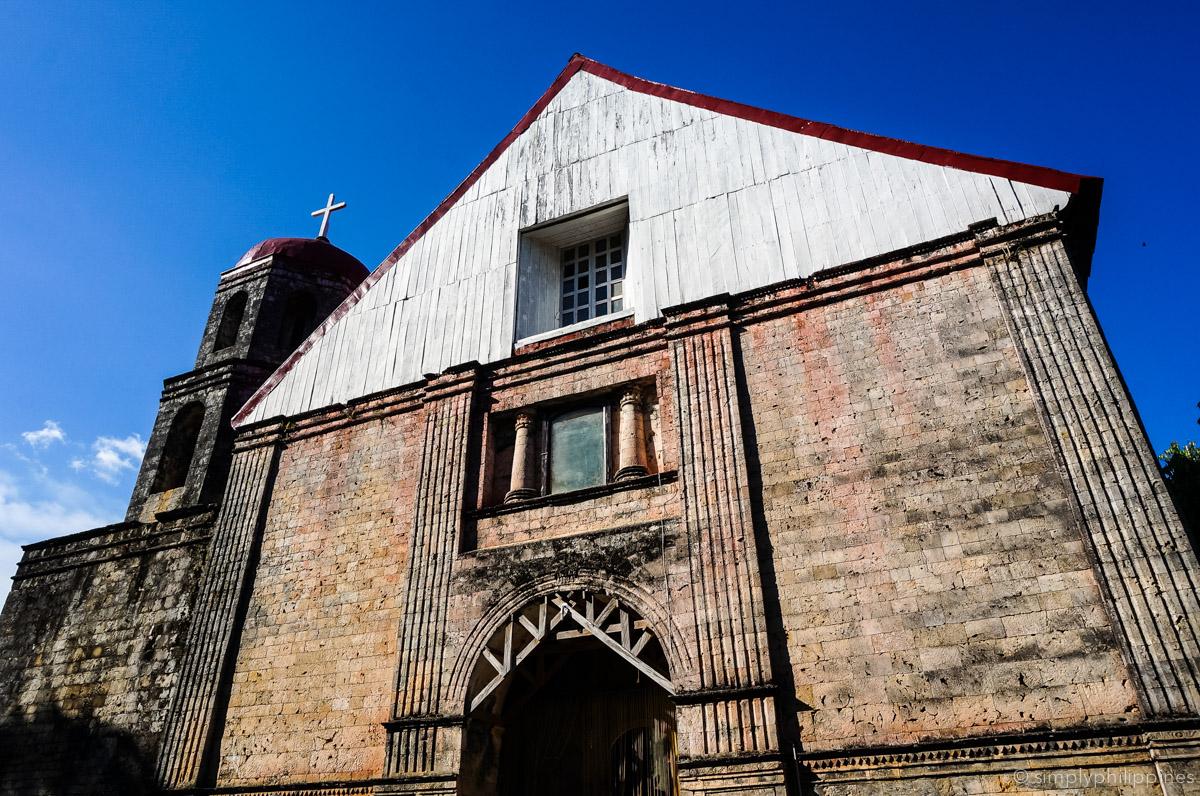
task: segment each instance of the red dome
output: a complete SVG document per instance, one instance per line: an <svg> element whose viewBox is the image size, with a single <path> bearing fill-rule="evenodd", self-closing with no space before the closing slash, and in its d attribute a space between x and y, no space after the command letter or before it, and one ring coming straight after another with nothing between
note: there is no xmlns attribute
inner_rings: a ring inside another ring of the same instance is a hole
<svg viewBox="0 0 1200 796"><path fill-rule="evenodd" d="M344 277L358 284L368 275L369 269L353 256L323 239L293 238L273 238L261 242L248 251L238 262L235 269L268 256L277 254L331 274Z"/></svg>

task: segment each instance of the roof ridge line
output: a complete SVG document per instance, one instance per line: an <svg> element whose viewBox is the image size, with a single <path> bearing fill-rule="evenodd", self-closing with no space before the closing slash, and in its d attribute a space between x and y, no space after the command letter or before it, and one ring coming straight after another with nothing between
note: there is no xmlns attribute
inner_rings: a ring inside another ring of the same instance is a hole
<svg viewBox="0 0 1200 796"><path fill-rule="evenodd" d="M232 419L232 426L240 426L257 406L282 380L325 332L361 300L363 294L381 279L416 242L420 240L477 181L482 175L533 122L577 72L584 71L633 91L796 133L925 163L994 176L1078 195L1087 181L1099 183L1100 179L1017 162L968 154L809 120L639 78L575 52L552 83L502 140L368 276L254 393Z"/></svg>

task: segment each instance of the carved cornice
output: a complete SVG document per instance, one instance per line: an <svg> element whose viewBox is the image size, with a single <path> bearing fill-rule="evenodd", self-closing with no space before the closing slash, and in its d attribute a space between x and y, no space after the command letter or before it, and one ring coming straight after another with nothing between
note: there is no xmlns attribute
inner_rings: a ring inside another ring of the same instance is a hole
<svg viewBox="0 0 1200 796"><path fill-rule="evenodd" d="M160 399L165 401L185 397L214 388L227 387L235 383L246 385L254 381L264 379L274 370L274 366L267 362L236 359L223 361L205 366L164 380L164 388Z"/></svg>
<svg viewBox="0 0 1200 796"><path fill-rule="evenodd" d="M253 449L278 444L292 438L293 423L278 418L242 430L236 435L233 451L234 455Z"/></svg>
<svg viewBox="0 0 1200 796"><path fill-rule="evenodd" d="M169 549L208 542L216 513L212 506L203 506L173 518L154 523L124 523L70 536L26 546L26 554L12 580L18 581L112 561L133 556L145 555Z"/></svg>
<svg viewBox="0 0 1200 796"><path fill-rule="evenodd" d="M455 366L439 374L425 374L426 382L424 390L424 399L426 403L450 397L474 390L479 382L481 374L481 367L478 362L474 361Z"/></svg>
<svg viewBox="0 0 1200 796"><path fill-rule="evenodd" d="M974 230L978 248L981 256L988 260L996 258L1009 259L1018 251L1039 246L1051 240L1061 237L1063 233L1061 221L1055 216L1043 216L1022 222L1008 225Z"/></svg>
<svg viewBox="0 0 1200 796"><path fill-rule="evenodd" d="M1038 768L1067 765L1071 759L1105 757L1117 764L1148 762L1155 758L1200 760L1200 729L1147 730L1118 734L1077 734L1070 737L1012 738L990 743L931 746L913 745L901 749L864 751L856 754L800 753L797 761L822 778L863 778L917 776L927 773L927 769L959 768L969 766L991 769L1016 770L1036 764Z"/></svg>
<svg viewBox="0 0 1200 796"><path fill-rule="evenodd" d="M392 731L413 727L440 726L453 726L463 724L466 717L460 714L449 715L437 714L422 714L393 718L382 723L387 730Z"/></svg>
<svg viewBox="0 0 1200 796"><path fill-rule="evenodd" d="M730 312L733 298L727 293L697 301L663 309L667 339L674 339L700 333L729 327L731 323Z"/></svg>
<svg viewBox="0 0 1200 796"><path fill-rule="evenodd" d="M779 688L775 683L762 683L735 687L699 689L677 693L673 699L676 704L685 705L736 700L762 696L774 696L778 694Z"/></svg>
<svg viewBox="0 0 1200 796"><path fill-rule="evenodd" d="M168 792L188 795L202 793L206 796L369 796L378 792L377 785L382 783L382 780L365 780L355 784L341 783L307 783L288 786L275 785L262 787L230 787L176 791Z"/></svg>

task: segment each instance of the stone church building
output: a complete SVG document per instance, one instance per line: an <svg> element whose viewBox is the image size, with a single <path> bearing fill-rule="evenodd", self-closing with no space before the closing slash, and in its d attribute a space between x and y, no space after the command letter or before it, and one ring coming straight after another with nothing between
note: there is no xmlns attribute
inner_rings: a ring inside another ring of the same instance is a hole
<svg viewBox="0 0 1200 796"><path fill-rule="evenodd" d="M1099 214L1100 180L841 129L649 82L577 55L501 144L373 272L323 238L265 240L222 274L193 369L168 381L125 522L27 546L0 621L0 791L7 793L409 794L635 796L1061 793L1180 794L1200 792L1200 567L1085 293Z"/></svg>

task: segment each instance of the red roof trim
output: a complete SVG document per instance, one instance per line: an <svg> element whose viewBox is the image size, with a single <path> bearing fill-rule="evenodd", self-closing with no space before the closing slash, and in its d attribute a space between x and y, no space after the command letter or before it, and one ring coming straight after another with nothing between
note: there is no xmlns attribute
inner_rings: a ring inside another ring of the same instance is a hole
<svg viewBox="0 0 1200 796"><path fill-rule="evenodd" d="M932 164L980 173L1076 194L1086 177L1043 167L967 154L873 134L865 133L758 108L653 82L627 74L581 56L575 56L583 61L582 70L632 90L777 128L861 148Z"/></svg>
<svg viewBox="0 0 1200 796"><path fill-rule="evenodd" d="M241 425L262 399L278 385L295 364L329 328L358 302L364 293L380 279L475 183L521 133L525 131L556 95L585 63L593 63L577 53L534 105L480 164L439 204L347 298L256 391L231 421L234 427Z"/></svg>
<svg viewBox="0 0 1200 796"><path fill-rule="evenodd" d="M550 86L517 124L488 155L393 251L334 312L263 384L233 418L233 426L241 425L257 405L283 378L320 337L358 302L365 291L375 284L475 184L482 175L533 122L574 75L582 70L631 90L793 132L922 162L1009 179L1078 195L1085 182L1098 179L1037 166L967 154L834 126L681 89L635 77L576 53Z"/></svg>

